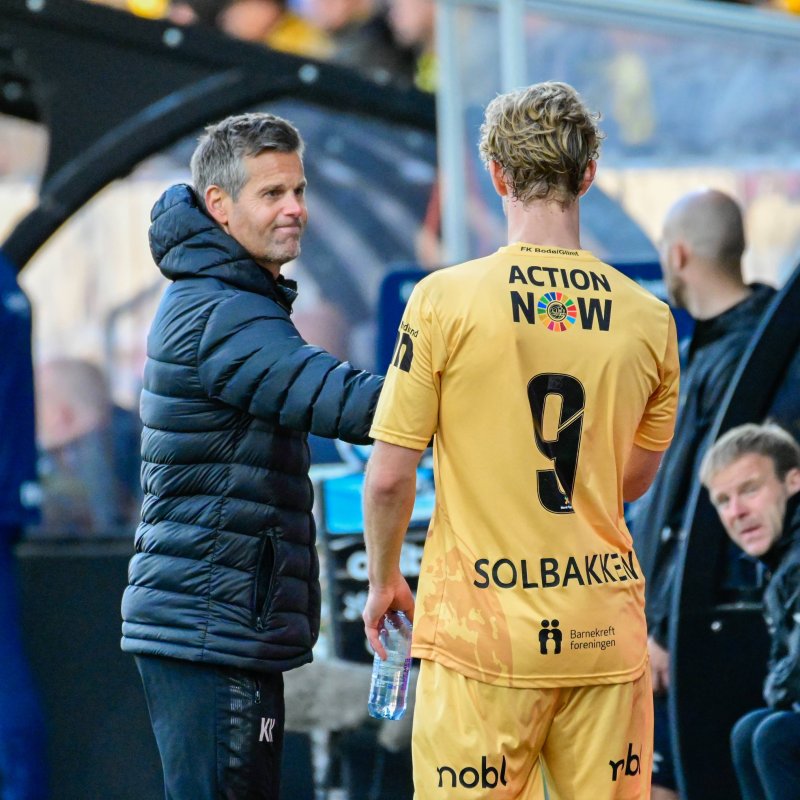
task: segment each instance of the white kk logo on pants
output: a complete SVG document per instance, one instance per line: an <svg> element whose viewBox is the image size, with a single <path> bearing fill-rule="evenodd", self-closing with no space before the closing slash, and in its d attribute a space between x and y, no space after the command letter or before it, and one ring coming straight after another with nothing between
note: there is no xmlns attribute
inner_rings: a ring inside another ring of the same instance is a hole
<svg viewBox="0 0 800 800"><path fill-rule="evenodd" d="M261 727L260 731L259 742L264 741L272 743L273 739L273 730L275 723L275 719L271 718L265 718L261 717Z"/></svg>

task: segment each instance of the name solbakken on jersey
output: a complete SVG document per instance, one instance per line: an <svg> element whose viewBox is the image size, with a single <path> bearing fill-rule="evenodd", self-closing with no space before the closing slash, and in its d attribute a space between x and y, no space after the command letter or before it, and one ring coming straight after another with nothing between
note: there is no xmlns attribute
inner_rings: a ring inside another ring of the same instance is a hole
<svg viewBox="0 0 800 800"><path fill-rule="evenodd" d="M479 589L486 589L493 585L502 589L520 588L525 589L544 589L577 585L582 586L640 580L634 564L633 552L629 551L625 556L616 552L588 555L578 558L570 556L563 563L556 558L522 559L517 563L508 558L501 558L493 562L487 558L478 559L474 566L477 577L472 584Z"/></svg>

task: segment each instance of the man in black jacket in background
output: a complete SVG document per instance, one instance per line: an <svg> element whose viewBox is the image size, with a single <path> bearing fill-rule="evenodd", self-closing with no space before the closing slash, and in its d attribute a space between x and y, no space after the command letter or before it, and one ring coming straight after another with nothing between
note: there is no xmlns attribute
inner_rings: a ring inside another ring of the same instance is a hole
<svg viewBox="0 0 800 800"><path fill-rule="evenodd" d="M731 540L751 558L759 560L765 566L768 583L764 595L764 611L771 638L769 665L763 693L767 707L750 712L737 722L731 735L733 760L744 800L798 800L800 796L800 447L791 435L776 425L767 423L763 425L747 424L728 431L707 452L700 469L700 476Z"/></svg>
<svg viewBox="0 0 800 800"><path fill-rule="evenodd" d="M678 553L683 536L684 508L697 477L699 463L707 446L707 434L753 330L775 291L763 285L746 285L742 276L742 256L746 245L741 210L731 197L715 189L694 190L677 201L667 214L659 249L665 283L672 304L688 311L696 322L692 337L682 354L680 402L674 439L650 490L633 508L632 535L646 579L646 608L655 705L655 746L652 800L672 800L677 797L670 743L666 695L669 685L668 625Z"/></svg>
<svg viewBox="0 0 800 800"><path fill-rule="evenodd" d="M290 317L296 286L280 274L281 265L297 257L307 217L302 139L290 122L268 114L243 114L209 127L191 159L193 186L170 187L153 208L150 241L155 262L172 284L167 288L150 331L141 404L143 509L123 603L123 650L135 653L162 762L167 800L264 800L278 797L284 720L282 672L308 662L319 631L320 595L306 433L365 443L382 381L302 341Z"/></svg>

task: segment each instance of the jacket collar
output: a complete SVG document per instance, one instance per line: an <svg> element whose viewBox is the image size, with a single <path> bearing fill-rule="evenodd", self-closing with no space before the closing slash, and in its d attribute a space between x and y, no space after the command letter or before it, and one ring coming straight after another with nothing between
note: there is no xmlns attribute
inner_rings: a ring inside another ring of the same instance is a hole
<svg viewBox="0 0 800 800"><path fill-rule="evenodd" d="M178 184L168 188L152 208L149 238L152 255L161 272L171 281L194 277L212 277L244 290L270 296L290 311L297 294L297 283L280 275L275 279L272 274L255 263L245 249L210 218L200 206L193 189L185 184Z"/></svg>
<svg viewBox="0 0 800 800"><path fill-rule="evenodd" d="M789 551L794 548L800 546L800 492L793 495L788 499L781 536L769 551L759 558L773 573Z"/></svg>
<svg viewBox="0 0 800 800"><path fill-rule="evenodd" d="M726 311L710 319L696 321L689 348L689 356L690 360L695 351L734 331L752 329L754 324L753 320L759 318L761 310L765 307L775 292L774 288L758 283L749 285L752 290L746 298Z"/></svg>

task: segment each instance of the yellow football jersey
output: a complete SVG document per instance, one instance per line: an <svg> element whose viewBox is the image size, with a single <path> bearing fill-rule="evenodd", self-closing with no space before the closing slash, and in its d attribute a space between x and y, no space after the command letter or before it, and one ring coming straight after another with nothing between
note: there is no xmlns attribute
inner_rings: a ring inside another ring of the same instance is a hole
<svg viewBox="0 0 800 800"><path fill-rule="evenodd" d="M372 427L374 439L422 451L434 436L436 504L425 546L416 602L413 652L480 681L518 687L551 687L626 682L636 679L645 668L647 635L644 611L644 581L623 516L622 475L633 444L655 451L666 449L673 434L679 371L675 325L668 307L630 279L587 252L513 244L488 257L432 273L415 287L400 325L398 341Z"/></svg>

